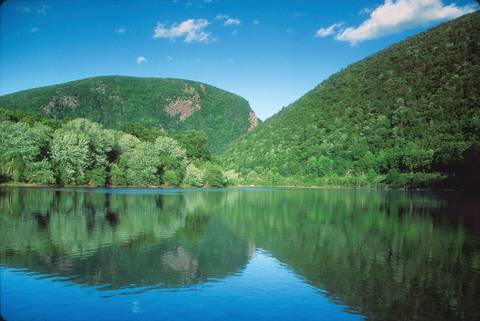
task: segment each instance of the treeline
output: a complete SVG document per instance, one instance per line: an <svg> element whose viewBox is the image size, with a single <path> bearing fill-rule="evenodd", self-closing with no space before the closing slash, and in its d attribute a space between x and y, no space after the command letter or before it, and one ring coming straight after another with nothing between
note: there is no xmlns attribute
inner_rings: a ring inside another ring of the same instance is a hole
<svg viewBox="0 0 480 321"><path fill-rule="evenodd" d="M39 118L31 114L0 109L0 182L13 182L42 184L104 186L108 185L121 186L178 186L183 185L199 187L204 186L219 187L238 184L238 174L233 171L224 172L220 165L212 159L208 146L206 134L202 131L190 130L169 138L163 131L148 129L132 124L127 124L120 130L106 129L99 124L83 118L61 121Z"/></svg>

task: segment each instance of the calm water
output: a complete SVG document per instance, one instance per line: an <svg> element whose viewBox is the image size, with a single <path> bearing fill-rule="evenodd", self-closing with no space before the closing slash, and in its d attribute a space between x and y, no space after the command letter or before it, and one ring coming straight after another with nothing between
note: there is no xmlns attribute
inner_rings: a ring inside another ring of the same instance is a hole
<svg viewBox="0 0 480 321"><path fill-rule="evenodd" d="M104 189L100 190L30 188L0 188L1 313L5 320L317 320L480 320L480 203L474 194L354 190L243 189L215 190Z"/></svg>

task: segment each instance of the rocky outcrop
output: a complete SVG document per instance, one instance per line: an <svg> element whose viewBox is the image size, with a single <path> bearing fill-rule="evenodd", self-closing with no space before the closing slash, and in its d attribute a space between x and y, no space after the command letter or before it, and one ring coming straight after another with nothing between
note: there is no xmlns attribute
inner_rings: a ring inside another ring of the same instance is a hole
<svg viewBox="0 0 480 321"><path fill-rule="evenodd" d="M250 126L248 130L249 131L257 127L258 125L258 119L255 113L255 112L251 111L249 115L249 120Z"/></svg>
<svg viewBox="0 0 480 321"><path fill-rule="evenodd" d="M44 112L48 115L53 116L55 116L57 112L61 111L63 109L67 108L72 109L78 106L79 103L77 97L70 95L64 95L62 96L57 96L53 98L42 108Z"/></svg>
<svg viewBox="0 0 480 321"><path fill-rule="evenodd" d="M179 97L172 101L165 107L165 111L172 117L179 115L180 121L184 121L189 117L196 111L201 109L200 101L200 97L194 87L186 85L183 92L189 95L189 98Z"/></svg>

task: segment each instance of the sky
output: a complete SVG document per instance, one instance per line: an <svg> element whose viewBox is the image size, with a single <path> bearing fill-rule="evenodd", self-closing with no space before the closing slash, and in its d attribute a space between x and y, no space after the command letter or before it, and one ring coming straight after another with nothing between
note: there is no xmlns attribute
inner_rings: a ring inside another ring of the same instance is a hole
<svg viewBox="0 0 480 321"><path fill-rule="evenodd" d="M21 90L100 75L125 75L143 77L162 77L187 79L204 82L235 93L247 99L259 118L264 120L300 97L334 73L351 64L409 36L418 33L438 24L479 9L477 2L469 0L352 0L291 0L139 0L131 1L81 0L43 1L6 0L0 8L0 95Z"/></svg>

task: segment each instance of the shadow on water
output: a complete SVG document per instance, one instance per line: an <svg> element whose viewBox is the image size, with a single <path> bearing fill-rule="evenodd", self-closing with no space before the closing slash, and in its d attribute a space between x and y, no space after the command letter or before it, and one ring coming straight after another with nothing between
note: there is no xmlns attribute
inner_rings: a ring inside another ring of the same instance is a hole
<svg viewBox="0 0 480 321"><path fill-rule="evenodd" d="M58 190L18 188L0 188L1 265L48 275L62 276L77 283L102 289L117 289L127 287L151 287L176 288L242 273L256 247L266 250L313 286L324 291L331 301L347 306L350 311L364 315L370 320L480 320L480 240L479 201L473 194L358 190L226 190L219 192L157 193L113 192L88 192L81 190Z"/></svg>

